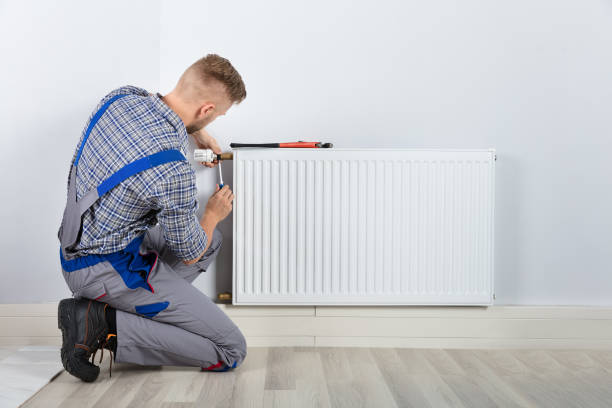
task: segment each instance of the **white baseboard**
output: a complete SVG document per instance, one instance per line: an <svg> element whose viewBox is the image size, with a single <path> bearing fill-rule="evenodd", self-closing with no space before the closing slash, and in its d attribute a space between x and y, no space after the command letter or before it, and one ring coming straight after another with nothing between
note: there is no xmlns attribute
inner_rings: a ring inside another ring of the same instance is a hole
<svg viewBox="0 0 612 408"><path fill-rule="evenodd" d="M239 327L245 336L249 347L282 346L451 348L539 348L612 349L612 307L537 306L447 307L375 306L239 306L228 304L218 304ZM48 344L57 345L61 343L60 332L57 328L57 303L40 304L0 304L0 346L35 344Z"/></svg>

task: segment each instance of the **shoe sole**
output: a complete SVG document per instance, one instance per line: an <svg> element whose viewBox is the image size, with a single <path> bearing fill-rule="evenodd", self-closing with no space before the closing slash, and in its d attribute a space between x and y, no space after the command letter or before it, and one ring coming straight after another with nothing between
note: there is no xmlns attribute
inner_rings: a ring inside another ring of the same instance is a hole
<svg viewBox="0 0 612 408"><path fill-rule="evenodd" d="M77 324L75 314L77 299L64 299L60 301L58 309L58 327L62 333L62 339L61 358L64 368L72 375L86 382L92 382L96 380L99 374L100 368L87 360L85 350L74 347L77 342L76 336Z"/></svg>

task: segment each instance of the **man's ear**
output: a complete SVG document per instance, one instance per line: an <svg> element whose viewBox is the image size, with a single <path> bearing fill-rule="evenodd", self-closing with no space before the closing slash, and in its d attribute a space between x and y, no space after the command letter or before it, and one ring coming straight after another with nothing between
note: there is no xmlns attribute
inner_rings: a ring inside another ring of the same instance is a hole
<svg viewBox="0 0 612 408"><path fill-rule="evenodd" d="M207 116L213 112L215 108L215 104L211 103L208 102L202 105L201 105L197 112L197 119L199 119L203 118Z"/></svg>

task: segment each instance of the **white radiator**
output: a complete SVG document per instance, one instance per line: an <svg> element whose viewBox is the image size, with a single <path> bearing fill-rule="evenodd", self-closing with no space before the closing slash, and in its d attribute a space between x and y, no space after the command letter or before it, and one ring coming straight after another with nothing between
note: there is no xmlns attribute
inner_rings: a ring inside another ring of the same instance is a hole
<svg viewBox="0 0 612 408"><path fill-rule="evenodd" d="M494 186L495 150L373 149L279 149L241 148L234 150L233 273L233 305L489 305L493 302Z"/></svg>

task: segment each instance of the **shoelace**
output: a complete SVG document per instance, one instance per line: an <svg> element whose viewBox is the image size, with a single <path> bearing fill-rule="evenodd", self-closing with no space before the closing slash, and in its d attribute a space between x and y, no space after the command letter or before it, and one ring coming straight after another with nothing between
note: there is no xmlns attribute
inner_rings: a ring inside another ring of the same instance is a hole
<svg viewBox="0 0 612 408"><path fill-rule="evenodd" d="M108 334L103 342L99 341L99 345L98 349L96 349L92 355L91 361L93 365L94 363L95 356L99 348L100 350L101 348L101 355L98 363L101 364L103 357L104 353L104 349L107 344L112 337L116 337L116 334ZM112 362L114 358L113 354L113 350L109 349L110 354L111 354L109 366L109 377L113 376L112 375Z"/></svg>

